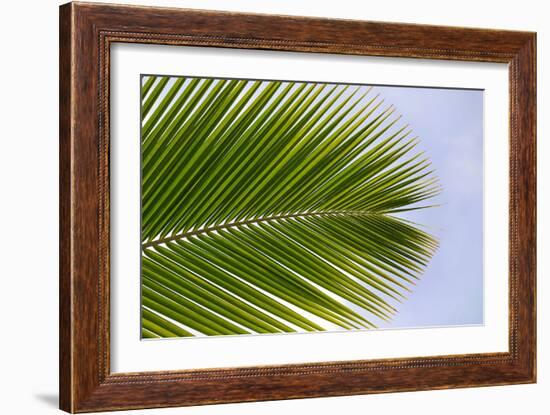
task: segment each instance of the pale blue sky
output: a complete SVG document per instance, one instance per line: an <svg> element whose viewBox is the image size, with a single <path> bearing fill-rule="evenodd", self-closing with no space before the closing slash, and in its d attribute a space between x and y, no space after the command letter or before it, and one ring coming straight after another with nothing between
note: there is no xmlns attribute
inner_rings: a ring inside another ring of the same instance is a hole
<svg viewBox="0 0 550 415"><path fill-rule="evenodd" d="M391 87L374 87L388 103L393 104L420 139L419 149L424 150L430 158L444 191L437 198L440 207L410 212L407 217L428 227L429 231L440 239L440 247L408 300L399 306L399 311L389 327L410 327L483 324L483 91L447 89Z"/></svg>

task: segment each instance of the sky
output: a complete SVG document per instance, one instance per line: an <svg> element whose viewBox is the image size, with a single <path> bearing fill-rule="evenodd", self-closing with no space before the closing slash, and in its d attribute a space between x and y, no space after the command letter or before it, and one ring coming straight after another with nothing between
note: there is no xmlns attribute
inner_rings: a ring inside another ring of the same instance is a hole
<svg viewBox="0 0 550 415"><path fill-rule="evenodd" d="M443 188L442 192L435 200L442 205L434 208L410 212L405 217L427 226L427 230L439 238L440 246L408 300L399 306L399 311L389 326L394 327L415 327L483 324L483 91L449 89L395 87L374 87L388 103L393 104L420 139L419 149L424 150L430 158Z"/></svg>

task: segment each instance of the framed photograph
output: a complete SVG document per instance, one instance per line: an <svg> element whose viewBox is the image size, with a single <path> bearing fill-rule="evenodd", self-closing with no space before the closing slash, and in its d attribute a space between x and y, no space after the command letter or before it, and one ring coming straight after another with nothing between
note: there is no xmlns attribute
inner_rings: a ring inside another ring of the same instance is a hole
<svg viewBox="0 0 550 415"><path fill-rule="evenodd" d="M70 3L60 7L60 407L69 413L526 383L536 380L535 268L536 252L536 34L525 32L82 3Z"/></svg>

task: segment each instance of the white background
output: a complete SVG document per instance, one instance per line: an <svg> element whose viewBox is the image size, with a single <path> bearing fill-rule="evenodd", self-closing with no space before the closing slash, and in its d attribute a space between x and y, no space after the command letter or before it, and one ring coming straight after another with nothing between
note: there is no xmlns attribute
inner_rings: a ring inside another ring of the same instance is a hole
<svg viewBox="0 0 550 415"><path fill-rule="evenodd" d="M57 240L58 178L57 109L58 65L57 1L28 1L5 3L2 10L2 92L0 101L2 118L0 161L1 193L0 216L3 295L0 301L2 321L2 341L0 362L2 390L1 411L10 414L38 414L57 413ZM539 260L539 384L530 385L300 400L133 412L167 414L201 414L358 413L458 414L490 412L499 414L546 413L550 402L550 365L548 331L550 307L545 299L549 286L544 276L550 272L548 257L550 232L546 211L550 211L548 186L541 185L539 195ZM222 1L134 1L134 3L286 14L527 30L538 31L539 68L538 107L539 165L538 182L544 184L550 177L550 146L544 138L550 133L548 120L541 115L548 112L546 103L550 98L550 88L542 82L550 51L547 39L550 35L549 14L544 8L545 2L535 0L486 2L466 0L458 2L392 0L387 2L359 2L355 0L321 1L276 0L248 1L242 0Z"/></svg>
<svg viewBox="0 0 550 415"><path fill-rule="evenodd" d="M508 351L507 263L508 239L508 149L506 145L508 134L508 73L506 65L474 62L448 62L412 59L392 59L376 57L350 57L242 50L118 44L111 51L111 214L111 321L112 371L117 372L144 371L312 362L493 352ZM484 143L485 147L484 178L489 185L484 190L484 288L485 324L480 326L426 328L422 329L367 330L351 332L311 333L306 335L236 336L211 338L175 339L168 341L139 341L139 315L140 235L139 199L140 195L139 101L138 81L141 73L158 73L186 75L343 82L479 88L484 88Z"/></svg>

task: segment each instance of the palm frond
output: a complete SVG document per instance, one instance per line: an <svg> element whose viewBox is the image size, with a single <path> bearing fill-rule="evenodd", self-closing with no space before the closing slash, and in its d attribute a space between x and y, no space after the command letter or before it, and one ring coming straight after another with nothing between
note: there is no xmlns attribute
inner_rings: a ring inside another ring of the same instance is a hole
<svg viewBox="0 0 550 415"><path fill-rule="evenodd" d="M177 78L148 76L142 81L142 336L148 338L309 331L372 328L396 314L396 307L423 271L438 245L435 238L397 215L402 211L424 208L421 204L441 191L428 158L414 149L418 142L406 125L401 127L392 107L383 107L383 100L361 87L294 82Z"/></svg>

